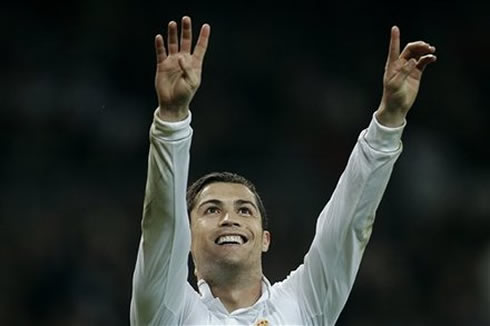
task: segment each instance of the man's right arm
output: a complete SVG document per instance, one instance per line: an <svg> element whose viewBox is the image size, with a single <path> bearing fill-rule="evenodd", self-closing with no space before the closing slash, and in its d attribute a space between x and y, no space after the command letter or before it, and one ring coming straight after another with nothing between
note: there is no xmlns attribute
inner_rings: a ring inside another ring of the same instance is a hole
<svg viewBox="0 0 490 326"><path fill-rule="evenodd" d="M190 114L185 120L177 122L168 122L160 120L157 110L150 131L150 149L148 161L148 172L144 204L142 224L142 233L133 280L133 290L131 306L131 325L156 325L174 323L178 320L178 315L183 305L188 272L187 259L190 247L190 234L185 197L189 162L189 154L192 132L190 125Z"/></svg>
<svg viewBox="0 0 490 326"><path fill-rule="evenodd" d="M159 107L155 113L150 132L150 148L142 225L142 233L134 275L130 317L132 325L174 325L180 323L187 293L192 289L187 282L188 269L187 262L190 246L190 230L187 214L186 191L192 130L190 126L191 115L188 107L200 84L203 61L207 47L210 33L210 26L206 24L202 26L196 46L191 54L192 38L191 19L183 16L181 33L179 42L176 22L172 21L168 24L168 42L166 48L162 34L155 37L156 62L155 87L158 99Z"/></svg>

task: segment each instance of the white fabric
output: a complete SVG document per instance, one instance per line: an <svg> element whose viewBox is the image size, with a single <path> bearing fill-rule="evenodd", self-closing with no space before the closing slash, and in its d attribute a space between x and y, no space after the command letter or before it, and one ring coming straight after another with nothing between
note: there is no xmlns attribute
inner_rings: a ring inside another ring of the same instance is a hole
<svg viewBox="0 0 490 326"><path fill-rule="evenodd" d="M155 325L254 325L261 321L267 321L269 325L334 325L349 295L359 267L364 250L370 237L376 211L385 189L394 164L402 149L400 138L405 124L398 128L389 128L379 125L374 116L368 128L361 133L343 173L331 198L318 217L315 236L303 263L284 280L273 285L264 277L261 297L253 306L228 313L219 298L214 298L206 282L200 281L198 294L188 282L188 256L190 249L190 231L185 200L192 133L190 114L185 120L175 123L162 122L155 113L154 122L150 130L150 152L142 222L142 233L133 280L130 321L132 326Z"/></svg>

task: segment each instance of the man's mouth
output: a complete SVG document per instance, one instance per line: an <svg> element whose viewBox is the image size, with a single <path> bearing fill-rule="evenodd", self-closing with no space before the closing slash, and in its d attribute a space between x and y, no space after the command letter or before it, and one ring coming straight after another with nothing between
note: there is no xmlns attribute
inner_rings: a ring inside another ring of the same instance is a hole
<svg viewBox="0 0 490 326"><path fill-rule="evenodd" d="M218 245L241 245L247 242L247 239L243 236L235 234L231 234L233 235L222 235L218 237L214 242Z"/></svg>

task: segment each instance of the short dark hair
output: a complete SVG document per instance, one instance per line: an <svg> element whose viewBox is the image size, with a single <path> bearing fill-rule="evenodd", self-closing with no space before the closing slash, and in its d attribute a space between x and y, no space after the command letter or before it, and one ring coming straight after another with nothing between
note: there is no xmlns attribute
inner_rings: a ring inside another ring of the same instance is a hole
<svg viewBox="0 0 490 326"><path fill-rule="evenodd" d="M197 197L204 187L210 184L219 182L241 184L245 186L254 194L262 220L262 226L264 230L268 228L268 220L264 206L262 200L259 195L254 184L249 180L242 176L235 173L227 172L213 172L203 176L197 180L191 185L187 188L187 205L189 216L196 203L196 199Z"/></svg>

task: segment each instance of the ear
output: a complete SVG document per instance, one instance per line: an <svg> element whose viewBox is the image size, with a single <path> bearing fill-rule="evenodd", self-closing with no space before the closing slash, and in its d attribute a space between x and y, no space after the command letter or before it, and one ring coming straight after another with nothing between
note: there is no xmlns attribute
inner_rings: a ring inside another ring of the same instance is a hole
<svg viewBox="0 0 490 326"><path fill-rule="evenodd" d="M266 253L269 249L270 244L271 240L271 235L269 231L264 230L262 236L262 252Z"/></svg>

